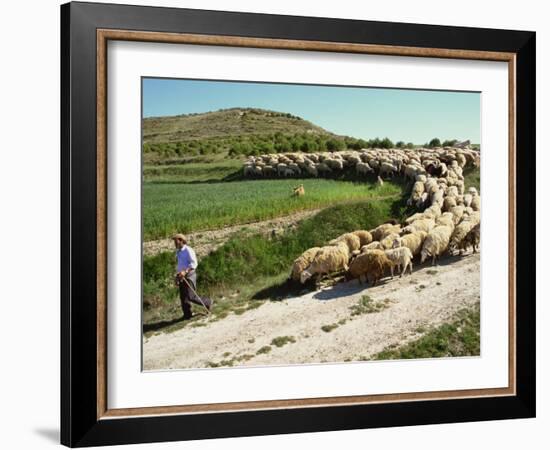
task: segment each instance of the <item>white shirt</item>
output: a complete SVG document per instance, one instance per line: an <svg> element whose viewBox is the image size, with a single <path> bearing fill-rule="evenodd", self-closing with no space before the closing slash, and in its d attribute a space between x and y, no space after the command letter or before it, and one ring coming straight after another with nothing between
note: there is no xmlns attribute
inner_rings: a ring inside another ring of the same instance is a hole
<svg viewBox="0 0 550 450"><path fill-rule="evenodd" d="M198 265L196 255L194 251L190 246L184 245L181 249L177 249L176 253L177 263L177 271L178 273L185 269L196 269L197 265Z"/></svg>

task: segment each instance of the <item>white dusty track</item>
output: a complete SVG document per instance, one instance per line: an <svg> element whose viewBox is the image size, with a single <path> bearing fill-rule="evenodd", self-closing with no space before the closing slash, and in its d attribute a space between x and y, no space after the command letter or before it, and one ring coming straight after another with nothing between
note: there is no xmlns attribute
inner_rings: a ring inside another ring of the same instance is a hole
<svg viewBox="0 0 550 450"><path fill-rule="evenodd" d="M215 363L245 355L255 355L252 359L235 363L237 365L278 365L356 360L370 357L390 345L402 345L421 336L421 329L449 321L458 310L475 305L480 299L480 261L479 254L465 256L445 259L437 266L424 265L412 274L390 280L385 278L383 284L372 288L361 286L355 281L339 284L334 287L281 301L268 301L257 309L250 310L241 315L232 314L223 320L212 322L203 327L187 327L168 334L162 333L143 340L144 370L208 367L208 363ZM350 306L357 304L363 294L368 294L375 302L390 299L389 307L380 312L351 316ZM278 348L273 345L270 353L257 355L257 350L271 343L272 338L291 335L297 341ZM348 319L346 323L328 333L321 330L321 326L335 323L342 319Z"/></svg>

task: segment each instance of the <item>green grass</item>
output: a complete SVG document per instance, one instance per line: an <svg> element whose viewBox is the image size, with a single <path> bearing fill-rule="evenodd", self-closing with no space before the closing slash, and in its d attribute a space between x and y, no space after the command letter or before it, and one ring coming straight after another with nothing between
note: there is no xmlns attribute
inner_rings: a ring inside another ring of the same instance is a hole
<svg viewBox="0 0 550 450"><path fill-rule="evenodd" d="M272 349L272 347L268 345L260 348L256 353L257 355L269 353Z"/></svg>
<svg viewBox="0 0 550 450"><path fill-rule="evenodd" d="M296 340L294 336L280 336L275 338L271 341L271 345L273 345L277 347L281 347L287 344L296 342Z"/></svg>
<svg viewBox="0 0 550 450"><path fill-rule="evenodd" d="M170 236L176 232L188 233L194 231L220 228L225 226L265 220L303 210L318 208L339 202L397 195L401 192L400 187L391 183L386 183L380 187L375 184L371 184L322 179L295 179L277 180L257 180L215 183L189 184L166 184L144 183L143 188L143 225L144 241ZM307 194L302 197L292 197L292 187L303 183Z"/></svg>
<svg viewBox="0 0 550 450"><path fill-rule="evenodd" d="M480 184L480 168L468 168L463 171L465 190L466 192L469 187L475 187L481 195Z"/></svg>
<svg viewBox="0 0 550 450"><path fill-rule="evenodd" d="M337 323L332 323L334 324L329 324L321 326L321 330L327 333L328 333L339 327L339 324Z"/></svg>
<svg viewBox="0 0 550 450"><path fill-rule="evenodd" d="M443 357L472 356L480 356L480 309L478 303L474 308L461 310L453 321L442 325L428 332L420 338L402 347L396 348L388 348L377 354L372 358L377 360L398 359L409 359Z"/></svg>
<svg viewBox="0 0 550 450"><path fill-rule="evenodd" d="M267 239L261 235L233 237L218 249L199 261L198 276L198 294L214 297L213 318L222 318L233 312L239 313L260 306L263 300L278 298L283 298L289 293L298 294L304 288L287 282L293 260L308 248L324 245L331 239L351 230L370 229L389 219L396 203L402 202L391 199L375 201L364 201L328 207L317 214L303 221L295 228L271 239ZM164 252L153 256L144 257L143 264L144 308L147 313L144 317L144 323L159 322L181 313L177 291L173 284L174 256L173 252Z"/></svg>
<svg viewBox="0 0 550 450"><path fill-rule="evenodd" d="M391 300L385 299L382 301L375 301L367 295L363 295L357 304L350 306L351 316L355 316L379 312L389 307L391 303Z"/></svg>
<svg viewBox="0 0 550 450"><path fill-rule="evenodd" d="M214 162L192 162L184 164L154 165L145 166L143 169L143 179L145 183L191 183L213 181L221 181L230 177L236 173L241 173L243 161L234 159L226 159Z"/></svg>

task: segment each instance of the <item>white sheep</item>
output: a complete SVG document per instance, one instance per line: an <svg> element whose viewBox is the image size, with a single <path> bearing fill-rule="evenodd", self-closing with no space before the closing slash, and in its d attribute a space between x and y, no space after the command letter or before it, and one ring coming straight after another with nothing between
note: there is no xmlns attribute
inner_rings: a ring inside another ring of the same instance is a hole
<svg viewBox="0 0 550 450"><path fill-rule="evenodd" d="M421 254L421 264L429 257L432 257L432 265L434 265L437 258L447 250L452 232L452 228L445 226L437 226L427 235L422 247Z"/></svg>
<svg viewBox="0 0 550 450"><path fill-rule="evenodd" d="M413 255L410 249L406 247L399 247L397 248L389 249L385 251L385 253L389 260L392 261L393 265L398 267L398 271L402 265L403 268L401 276L403 276L409 266L410 272L412 275L412 263ZM393 266L390 271L393 278Z"/></svg>
<svg viewBox="0 0 550 450"><path fill-rule="evenodd" d="M342 245L326 246L322 247L316 254L312 262L300 275L300 282L303 284L313 276L317 276L319 280L323 275L327 275L344 270L348 271L349 252L347 246L343 242Z"/></svg>

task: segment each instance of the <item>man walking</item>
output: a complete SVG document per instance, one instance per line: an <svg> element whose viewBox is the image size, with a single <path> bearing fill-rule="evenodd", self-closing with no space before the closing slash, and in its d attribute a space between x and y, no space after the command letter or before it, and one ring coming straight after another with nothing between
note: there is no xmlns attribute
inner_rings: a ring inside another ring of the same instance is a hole
<svg viewBox="0 0 550 450"><path fill-rule="evenodd" d="M176 256L177 266L176 281L179 287L181 305L183 312L183 319L186 320L192 317L191 303L205 306L210 311L212 303L210 299L206 298L199 299L196 293L196 269L198 264L194 250L188 246L186 237L182 234L175 234L173 238L176 249Z"/></svg>

